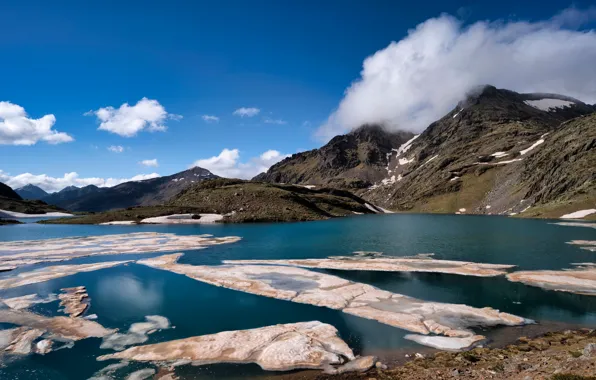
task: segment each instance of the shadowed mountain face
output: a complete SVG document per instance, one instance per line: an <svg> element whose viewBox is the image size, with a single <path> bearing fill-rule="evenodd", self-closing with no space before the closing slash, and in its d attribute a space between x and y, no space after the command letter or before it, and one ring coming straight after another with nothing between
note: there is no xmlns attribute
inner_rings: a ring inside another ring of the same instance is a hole
<svg viewBox="0 0 596 380"><path fill-rule="evenodd" d="M365 188L382 179L386 173L387 157L391 151L413 137L411 132L389 132L378 126L364 126L345 135L337 136L322 148L296 154L272 166L267 172L256 176L254 180L270 182L332 186L342 188Z"/></svg>
<svg viewBox="0 0 596 380"><path fill-rule="evenodd" d="M49 205L42 201L38 200L24 200L10 187L0 182L0 210L4 210L29 214L43 214L47 212L64 211L56 207Z"/></svg>
<svg viewBox="0 0 596 380"><path fill-rule="evenodd" d="M147 180L126 182L110 188L101 188L91 185L82 188L68 187L57 193L51 194L43 199L48 203L53 204L72 211L102 211L144 205L155 205L163 203L194 183L200 182L206 179L219 178L207 170L199 167L194 168L172 175Z"/></svg>
<svg viewBox="0 0 596 380"><path fill-rule="evenodd" d="M23 199L38 200L42 199L48 196L49 194L39 187L31 184L15 189L15 192L20 195Z"/></svg>
<svg viewBox="0 0 596 380"><path fill-rule="evenodd" d="M22 199L12 188L7 185L3 184L5 183L0 183L0 197L6 198L9 199L21 200Z"/></svg>
<svg viewBox="0 0 596 380"><path fill-rule="evenodd" d="M489 86L485 86L473 92L451 112L432 124L416 138L400 146L412 136L404 133L401 139L390 140L387 136L394 136L379 129L378 140L363 139L354 137L371 127L364 127L347 135L337 137L320 149L297 154L279 163L257 178L269 181L308 184L326 183L330 185L347 187L345 182L338 182L337 178L360 178L357 194L377 205L394 210L432 212L496 214L516 214L525 211L537 216L559 216L569 210L595 208L596 141L596 108L569 97L555 94L522 94ZM374 152L369 160L361 160L361 156L344 152ZM354 171L367 174L360 177L345 175ZM343 141L350 141L350 149L341 149Z"/></svg>

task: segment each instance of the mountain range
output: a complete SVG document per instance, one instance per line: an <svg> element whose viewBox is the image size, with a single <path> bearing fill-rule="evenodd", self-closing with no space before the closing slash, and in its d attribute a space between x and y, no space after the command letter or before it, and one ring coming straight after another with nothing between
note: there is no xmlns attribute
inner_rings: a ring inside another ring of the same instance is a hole
<svg viewBox="0 0 596 380"><path fill-rule="evenodd" d="M15 190L25 199L39 199L47 203L72 211L87 211L94 212L138 206L145 206L161 204L191 185L205 180L219 178L207 170L199 167L192 168L172 175L145 180L127 182L111 187L101 188L93 185L89 185L81 188L70 186L63 189L59 192L48 194L39 187L32 185L28 185ZM40 194L42 198L36 198L35 194Z"/></svg>
<svg viewBox="0 0 596 380"><path fill-rule="evenodd" d="M522 94L489 86L485 86L473 92L454 109L418 135L384 131L381 126L366 126L333 139L322 148L294 155L271 167L267 172L256 176L257 180L319 186L337 185L351 189L368 201L382 207L398 211L491 214L514 215L524 211L534 216L559 216L569 210L594 208L596 201L596 107L572 98L555 94Z"/></svg>
<svg viewBox="0 0 596 380"><path fill-rule="evenodd" d="M348 191L354 193L361 204L365 201L372 205L395 211L516 215L544 217L559 217L565 213L596 207L596 107L563 95L535 93L525 94L483 85L473 91L450 112L418 134L404 131L389 130L380 125L365 125L344 135L336 136L320 148L292 155L245 183L227 183L217 186L198 186L203 180L220 178L207 170L197 167L169 176L134 182L128 182L109 188L100 188L92 185L81 188L69 187L49 195L37 186L29 185L16 190L23 198L36 199L73 211L102 211L140 206L167 205L203 209L233 210L228 206L243 198L238 196L252 191L257 203L264 206L268 195L305 203L306 196L302 188L339 189L344 200ZM287 220L286 215L273 217L259 213L258 220ZM278 184L282 187L264 187L257 183ZM228 198L229 191L240 195ZM302 185L302 187L283 187L287 185ZM211 193L220 195L210 200Z"/></svg>
<svg viewBox="0 0 596 380"><path fill-rule="evenodd" d="M30 214L43 214L48 212L63 211L62 209L48 204L40 200L24 200L18 193L8 186L0 182L0 219L6 216L2 211L3 210L14 212Z"/></svg>

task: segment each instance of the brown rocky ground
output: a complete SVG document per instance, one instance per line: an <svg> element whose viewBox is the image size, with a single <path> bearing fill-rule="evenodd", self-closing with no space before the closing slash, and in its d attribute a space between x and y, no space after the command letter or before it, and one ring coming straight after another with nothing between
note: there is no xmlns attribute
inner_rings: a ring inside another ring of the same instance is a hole
<svg viewBox="0 0 596 380"><path fill-rule="evenodd" d="M440 352L424 357L414 357L404 364L387 369L375 368L364 373L349 373L341 375L328 375L311 372L298 373L290 375L276 376L275 379L348 380L381 380L412 379L416 380L429 379L507 379L528 380L533 379L572 380L596 380L596 330L583 329L573 331L551 332L535 338L522 337L514 344L501 348L476 348L470 351L458 353Z"/></svg>

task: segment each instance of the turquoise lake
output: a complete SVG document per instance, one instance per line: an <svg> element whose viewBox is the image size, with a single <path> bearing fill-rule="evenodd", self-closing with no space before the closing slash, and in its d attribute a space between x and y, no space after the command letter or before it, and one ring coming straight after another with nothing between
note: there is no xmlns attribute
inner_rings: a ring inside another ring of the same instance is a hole
<svg viewBox="0 0 596 380"><path fill-rule="evenodd" d="M572 268L571 263L596 262L596 253L565 243L574 240L596 240L596 229L553 225L557 221L516 219L504 217L408 214L389 214L340 218L322 222L231 225L200 225L90 226L26 224L0 227L0 241L41 239L154 231L188 235L241 236L241 242L185 252L179 263L217 266L222 260L312 258L349 255L355 251L379 251L388 256L408 256L424 253L435 253L434 258L517 265L519 269L551 269ZM107 327L126 330L131 323L140 322L148 315L166 316L175 328L149 334L149 343L232 330L255 328L274 324L316 320L332 324L339 330L342 338L359 354L378 354L408 349L415 352L424 348L402 338L405 331L329 309L283 301L216 287L173 273L133 264L69 276L0 292L0 298L36 293L47 294L62 288L85 285L92 302L87 314L98 314L97 322ZM507 281L504 277L484 278L442 274L365 272L329 270L325 272L354 281L367 283L383 289L425 300L465 304L477 307L488 306L545 324L595 327L596 323L596 297L550 291ZM8 366L0 369L0 379L87 379L110 362L96 362L96 357L107 352L99 348L100 339L86 339L76 343L72 349L59 350L44 356L33 355L10 362ZM184 379L235 378L258 377L266 374L257 365L212 365L201 367L183 367L177 373ZM74 259L67 263L79 263L152 257L158 254L104 256ZM36 306L33 310L45 315L58 315L56 302ZM122 376L134 370L149 367L145 364L131 364L121 372ZM16 270L26 272L43 264ZM0 278L10 276L16 272L0 273Z"/></svg>

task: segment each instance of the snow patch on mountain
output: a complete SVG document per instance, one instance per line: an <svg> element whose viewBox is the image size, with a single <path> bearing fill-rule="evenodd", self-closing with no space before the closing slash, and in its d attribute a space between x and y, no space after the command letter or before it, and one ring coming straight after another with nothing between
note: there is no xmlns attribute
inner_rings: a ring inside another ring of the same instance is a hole
<svg viewBox="0 0 596 380"><path fill-rule="evenodd" d="M574 102L565 100L548 98L536 100L528 100L524 101L524 103L540 110L547 111L553 111L557 109L568 107L575 104Z"/></svg>
<svg viewBox="0 0 596 380"><path fill-rule="evenodd" d="M524 155L531 151L535 148L545 142L544 137L548 135L548 133L544 133L546 134L543 134L539 140L538 140L528 148L521 151L520 152L521 155Z"/></svg>

